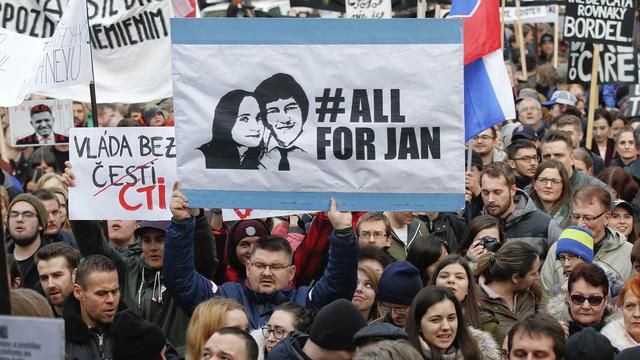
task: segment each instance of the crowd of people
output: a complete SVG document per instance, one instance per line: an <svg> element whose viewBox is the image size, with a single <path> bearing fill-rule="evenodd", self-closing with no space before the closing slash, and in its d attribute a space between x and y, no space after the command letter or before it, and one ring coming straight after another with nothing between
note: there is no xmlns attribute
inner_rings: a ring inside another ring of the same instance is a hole
<svg viewBox="0 0 640 360"><path fill-rule="evenodd" d="M14 147L5 143L6 160L0 161L0 205L6 240L12 315L64 319L66 352L69 359L276 359L463 359L467 360L530 359L640 359L640 244L637 224L640 219L640 120L625 117L626 97L619 87L601 86L601 103L594 116L592 149L585 147L587 98L583 86L560 81L567 54L561 50L558 70L553 67L552 30L525 26L527 75L518 71L519 47L514 37L507 37L508 50L517 119L493 126L474 136L466 149L470 154L465 175L465 208L458 212L339 211L334 199L326 212L230 222L223 219L221 209L192 209L186 196L175 188L170 203L172 218L164 221L128 220L81 221L68 219L68 189L76 184L67 146ZM74 103L74 126L173 126L172 99L147 104L100 104L94 120L87 104ZM0 109L4 133L10 134L6 109Z"/></svg>

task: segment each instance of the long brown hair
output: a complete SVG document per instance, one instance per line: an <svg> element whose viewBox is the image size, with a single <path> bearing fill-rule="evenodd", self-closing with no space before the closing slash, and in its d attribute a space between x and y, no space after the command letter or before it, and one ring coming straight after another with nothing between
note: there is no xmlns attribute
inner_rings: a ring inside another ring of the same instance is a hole
<svg viewBox="0 0 640 360"><path fill-rule="evenodd" d="M540 163L533 177L533 182L537 181L543 171L547 169L557 169L561 179L563 188L560 197L553 205L549 211L549 215L554 216L560 208L566 204L571 205L572 193L571 183L563 164L556 160L550 159ZM529 194L534 203L539 209L543 209L542 202L535 189L534 184L532 184Z"/></svg>
<svg viewBox="0 0 640 360"><path fill-rule="evenodd" d="M377 294L378 287L378 283L380 278L380 274L368 265L358 265L358 271L362 271L366 276L371 283L373 290ZM368 319L365 319L368 321L376 319L381 316L381 312L379 308L379 305L377 301L375 301L370 311Z"/></svg>

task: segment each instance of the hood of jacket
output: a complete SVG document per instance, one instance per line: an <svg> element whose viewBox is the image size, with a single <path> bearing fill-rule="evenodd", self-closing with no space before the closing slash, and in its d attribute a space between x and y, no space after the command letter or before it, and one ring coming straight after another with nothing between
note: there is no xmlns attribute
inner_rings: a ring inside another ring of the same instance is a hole
<svg viewBox="0 0 640 360"><path fill-rule="evenodd" d="M467 328L471 337L475 339L477 344L480 351L481 357L482 360L501 360L501 347L499 347L492 335L488 332L481 330L475 328L469 325Z"/></svg>
<svg viewBox="0 0 640 360"><path fill-rule="evenodd" d="M578 327L582 327L582 326L574 322L570 314L568 305L566 301L566 295L562 293L555 296L548 298L547 302L544 306L545 312L560 322L568 324L571 331L573 324ZM615 318L616 310L614 304L613 306L610 300L604 312L602 321L600 323L605 325L611 322ZM598 328L598 332L602 327Z"/></svg>
<svg viewBox="0 0 640 360"><path fill-rule="evenodd" d="M533 201L526 192L520 189L516 189L516 193L514 196L513 200L515 204L515 208L511 214L509 214L505 221L505 225L508 226L513 223L519 222L521 218L527 214L534 212L538 210Z"/></svg>
<svg viewBox="0 0 640 360"><path fill-rule="evenodd" d="M304 354L302 350L306 342L310 336L299 332L293 332L284 339L279 342L267 355L266 360L307 360L311 358Z"/></svg>

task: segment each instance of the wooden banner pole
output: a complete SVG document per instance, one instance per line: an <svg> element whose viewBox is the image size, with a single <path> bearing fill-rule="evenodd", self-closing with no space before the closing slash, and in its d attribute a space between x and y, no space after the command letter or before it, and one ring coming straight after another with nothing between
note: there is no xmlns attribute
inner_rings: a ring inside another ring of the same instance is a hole
<svg viewBox="0 0 640 360"><path fill-rule="evenodd" d="M586 148L590 150L592 148L593 130L593 123L594 119L595 111L599 104L598 77L598 72L600 60L600 44L593 44L593 51L592 66L591 75L590 92L588 114L586 145Z"/></svg>
<svg viewBox="0 0 640 360"><path fill-rule="evenodd" d="M502 0L501 3L501 46L504 53L504 44L505 24L505 14L506 0Z"/></svg>
<svg viewBox="0 0 640 360"><path fill-rule="evenodd" d="M554 35L554 44L553 61L553 65L556 70L558 67L558 61L559 39L559 5L555 5L555 14Z"/></svg>
<svg viewBox="0 0 640 360"><path fill-rule="evenodd" d="M516 0L516 22L515 26L516 30L516 37L519 43L520 55L520 59L522 72L521 79L526 82L528 79L528 74L526 62L524 38L523 35L523 31L520 14L521 9L520 4L520 0Z"/></svg>

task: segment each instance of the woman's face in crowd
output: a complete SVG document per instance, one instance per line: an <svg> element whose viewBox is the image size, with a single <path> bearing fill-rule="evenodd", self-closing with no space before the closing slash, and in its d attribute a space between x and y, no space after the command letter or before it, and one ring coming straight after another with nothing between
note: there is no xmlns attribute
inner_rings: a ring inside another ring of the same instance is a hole
<svg viewBox="0 0 640 360"><path fill-rule="evenodd" d="M458 324L458 319L454 303L450 299L445 299L432 305L426 312L420 321L421 335L428 345L436 347L445 353L452 345L456 337Z"/></svg>
<svg viewBox="0 0 640 360"><path fill-rule="evenodd" d="M486 236L488 236L496 239L500 239L500 235L498 227L493 227L485 229L479 231L474 238L473 241L474 242Z"/></svg>
<svg viewBox="0 0 640 360"><path fill-rule="evenodd" d="M628 212L625 208L619 206L612 211L611 216L608 222L608 226L618 231L627 237L630 234L633 228L633 215Z"/></svg>
<svg viewBox="0 0 640 360"><path fill-rule="evenodd" d="M267 323L267 327L272 331L266 339L266 347L268 352L272 350L275 346L291 332L296 330L294 324L294 319L293 315L288 312L281 310L276 310L272 315ZM281 337L276 338L276 333L285 335Z"/></svg>
<svg viewBox="0 0 640 360"><path fill-rule="evenodd" d="M259 238L259 236L249 236L241 239L237 244L235 249L237 258L240 263L244 265L251 259L251 250L253 245Z"/></svg>
<svg viewBox="0 0 640 360"><path fill-rule="evenodd" d="M373 287L373 283L362 270L358 270L357 287L352 299L352 303L361 311L366 311L372 308L375 302L376 294Z"/></svg>
<svg viewBox="0 0 640 360"><path fill-rule="evenodd" d="M459 302L461 302L467 297L469 286L469 280L466 272L463 266L457 263L452 263L441 269L436 278L435 285L446 287L452 290Z"/></svg>
<svg viewBox="0 0 640 360"><path fill-rule="evenodd" d="M437 261L432 264L428 267L426 268L425 272L427 277L430 279L433 277L434 273L436 267L438 262L448 255L448 251L443 244L441 248L441 252L440 256Z"/></svg>
<svg viewBox="0 0 640 360"><path fill-rule="evenodd" d="M146 264L152 268L161 268L163 264L164 245L165 237L165 232L155 229L147 229L142 234L140 240L142 251Z"/></svg>
<svg viewBox="0 0 640 360"><path fill-rule="evenodd" d="M225 316L224 325L226 327L233 327L241 329L247 332L249 325L248 319L245 312L237 309L233 309L226 312Z"/></svg>
<svg viewBox="0 0 640 360"><path fill-rule="evenodd" d="M598 118L600 119L596 119L593 123L593 136L597 143L603 143L607 141L609 133L609 126L607 120L603 118Z"/></svg>
<svg viewBox="0 0 640 360"><path fill-rule="evenodd" d="M636 342L640 341L640 297L637 296L630 290L626 292L625 297L623 301L622 308L624 324L625 328L629 334Z"/></svg>
<svg viewBox="0 0 640 360"><path fill-rule="evenodd" d="M612 138L616 138L624 126L624 121L621 120L621 119L617 119L613 121L611 126L609 130L609 136Z"/></svg>
<svg viewBox="0 0 640 360"><path fill-rule="evenodd" d="M616 150L619 155L622 159L628 160L632 160L637 157L636 146L634 136L632 132L626 131L621 133L617 143Z"/></svg>
<svg viewBox="0 0 640 360"><path fill-rule="evenodd" d="M259 114L260 110L257 102L254 97L248 96L243 99L239 106L238 114L233 127L231 130L232 139L237 143L243 146L250 147L256 147L261 143L264 130L264 124L259 119Z"/></svg>
<svg viewBox="0 0 640 360"><path fill-rule="evenodd" d="M530 289L534 282L538 280L539 278L540 259L538 257L533 263L531 268L520 280L517 286L517 291L524 291Z"/></svg>
<svg viewBox="0 0 640 360"><path fill-rule="evenodd" d="M577 159L574 160L574 165L576 169L587 174L592 175L592 173L585 162L581 160Z"/></svg>
<svg viewBox="0 0 640 360"><path fill-rule="evenodd" d="M576 281L572 286L569 302L569 308L572 319L583 326L592 326L598 323L602 318L607 302L607 300L602 287L596 287L590 284L581 278ZM597 296L603 298L600 303L595 305L586 300L581 302L576 303L570 298L577 295L587 298Z"/></svg>
<svg viewBox="0 0 640 360"><path fill-rule="evenodd" d="M561 197L563 189L562 179L557 168L547 168L540 173L538 177L534 182L533 186L537 194L542 201L548 203L554 203Z"/></svg>
<svg viewBox="0 0 640 360"><path fill-rule="evenodd" d="M61 223L62 223L67 220L68 213L67 208L67 203L65 198L64 195L63 195L59 193L55 193L56 197L57 197L60 204L60 209L59 214L61 219Z"/></svg>

